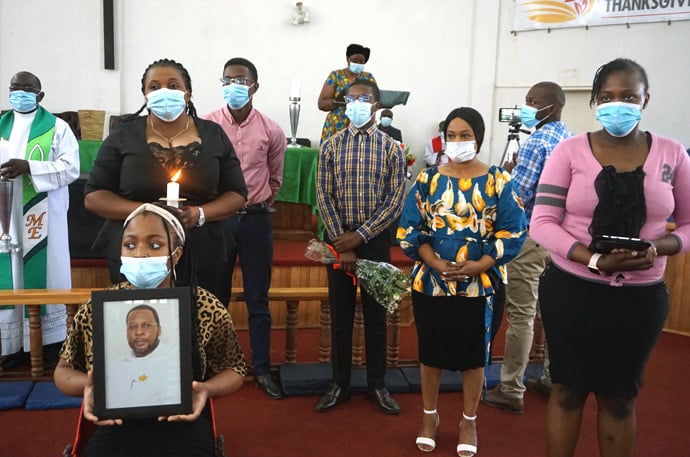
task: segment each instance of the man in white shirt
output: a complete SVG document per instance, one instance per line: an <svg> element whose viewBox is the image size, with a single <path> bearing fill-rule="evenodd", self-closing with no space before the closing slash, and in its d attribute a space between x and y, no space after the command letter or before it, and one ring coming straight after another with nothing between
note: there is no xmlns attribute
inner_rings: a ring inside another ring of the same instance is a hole
<svg viewBox="0 0 690 457"><path fill-rule="evenodd" d="M438 125L439 135L431 139L425 146L424 160L428 166L439 166L448 163L449 159L444 153L445 148L444 127L445 120L441 120Z"/></svg>
<svg viewBox="0 0 690 457"><path fill-rule="evenodd" d="M170 404L176 404L181 401L179 356L176 355L172 348L161 340L162 329L158 312L151 305L141 304L129 310L126 317L127 341L131 351L125 356L108 365L106 371L106 407L113 408L156 406Z"/></svg>
<svg viewBox="0 0 690 457"><path fill-rule="evenodd" d="M69 200L68 185L77 179L80 171L78 142L67 123L52 114L39 105L45 96L39 79L30 72L20 72L11 77L9 99L13 109L0 117L0 148L0 177L13 181L13 196L10 229L13 244L21 244L23 249L23 260L18 256L12 257L6 253L0 254L0 289L45 288L71 288L71 279L67 219ZM22 306L0 307L0 333L3 355L17 353L22 349L29 352L29 325ZM57 346L66 338L66 313L64 307L50 306L41 309L43 344Z"/></svg>

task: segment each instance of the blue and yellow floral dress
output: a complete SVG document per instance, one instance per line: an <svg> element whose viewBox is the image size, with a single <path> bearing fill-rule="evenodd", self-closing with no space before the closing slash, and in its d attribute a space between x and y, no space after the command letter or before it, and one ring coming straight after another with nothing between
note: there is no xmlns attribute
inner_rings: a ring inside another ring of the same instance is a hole
<svg viewBox="0 0 690 457"><path fill-rule="evenodd" d="M355 80L364 79L376 83L374 76L370 73L364 71L352 79L348 78L348 74L345 69L340 69L331 72L326 80L326 84L334 86L335 95L333 96L338 100L342 100L350 86ZM321 138L321 144L331 136L349 126L349 120L345 114L346 107L343 105L339 105L336 109L328 113L324 122Z"/></svg>
<svg viewBox="0 0 690 457"><path fill-rule="evenodd" d="M507 278L505 264L514 258L520 250L527 233L527 224L522 203L514 188L510 175L500 167L492 166L486 175L464 179L453 177L440 173L437 167L430 167L421 171L406 199L397 233L397 238L405 254L416 262L411 270L412 290L429 297L487 297L484 316L485 342L488 358L488 341L493 304L494 291L490 275L505 282ZM446 260L458 262L480 259L485 254L495 259L496 263L491 272L484 272L465 281L446 281L422 260L418 253L419 247L426 243L430 244L437 256ZM462 299L456 305L462 307Z"/></svg>

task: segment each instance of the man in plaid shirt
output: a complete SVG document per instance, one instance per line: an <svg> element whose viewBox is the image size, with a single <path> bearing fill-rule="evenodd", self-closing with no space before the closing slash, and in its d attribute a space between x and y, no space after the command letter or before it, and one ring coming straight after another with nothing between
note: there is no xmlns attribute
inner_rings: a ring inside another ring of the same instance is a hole
<svg viewBox="0 0 690 457"><path fill-rule="evenodd" d="M522 381L529 357L533 336L533 324L537 309L539 277L544 270L549 258L549 252L528 237L517 257L508 264L508 283L506 287L506 309L508 325L499 385L487 393L482 402L518 415L524 412L523 396L526 388ZM510 171L517 190L523 201L526 218L530 220L534 205L538 182L546 161L559 142L573 135L561 120L561 113L565 103L565 96L561 86L552 82L539 82L530 88L525 98L525 104L521 110L521 119L524 126L536 129L519 149L513 163L505 163L503 167ZM548 368L540 380L528 380L531 389L547 394L550 387Z"/></svg>
<svg viewBox="0 0 690 457"><path fill-rule="evenodd" d="M352 335L357 287L350 275L354 273L357 259L362 258L377 261L390 262L390 238L386 229L400 216L404 197L406 166L403 151L395 141L377 128L373 114L378 109L380 97L379 90L375 83L365 80L357 80L350 87L345 98L350 125L324 142L320 150L317 172L317 204L326 229L325 241L333 246L339 255L339 269L328 266L329 299L331 306L332 328L332 364L333 380L327 392L320 398L315 407L318 412L326 411L349 398L352 351ZM367 397L386 413L399 414L399 406L385 387L384 380L386 364L386 310L362 289L361 298L363 308L368 392Z"/></svg>

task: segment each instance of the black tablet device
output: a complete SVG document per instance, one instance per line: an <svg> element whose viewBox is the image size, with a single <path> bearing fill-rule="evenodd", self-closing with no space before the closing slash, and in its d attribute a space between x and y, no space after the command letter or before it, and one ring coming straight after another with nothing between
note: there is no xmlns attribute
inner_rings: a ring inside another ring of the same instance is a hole
<svg viewBox="0 0 690 457"><path fill-rule="evenodd" d="M592 246L596 252L606 254L615 249L626 249L638 251L643 251L651 247L651 243L642 239L608 235L598 235L593 241Z"/></svg>

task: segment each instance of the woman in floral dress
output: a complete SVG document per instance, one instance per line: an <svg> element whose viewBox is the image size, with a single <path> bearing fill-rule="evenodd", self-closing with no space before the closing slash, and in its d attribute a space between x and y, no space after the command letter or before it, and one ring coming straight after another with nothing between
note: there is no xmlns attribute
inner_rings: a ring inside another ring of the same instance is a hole
<svg viewBox="0 0 690 457"><path fill-rule="evenodd" d="M349 126L349 120L345 114L346 105L344 98L349 88L354 81L360 79L365 79L376 83L374 76L370 73L364 71L364 66L369 61L370 49L357 44L351 44L347 47L346 54L348 66L342 69L332 71L326 79L318 99L318 108L322 111L328 112L323 127L321 138L321 144L331 136Z"/></svg>
<svg viewBox="0 0 690 457"><path fill-rule="evenodd" d="M434 449L439 418L436 411L439 386L442 369L462 370L463 409L457 449L458 456L473 456L477 451L476 414L484 381L484 368L488 361L489 342L494 293L499 281L505 281L505 264L517 255L525 238L527 225L521 201L515 191L509 174L499 167L486 165L477 158L484 137L485 127L481 115L472 108L464 107L453 110L445 120L446 153L451 161L439 167L429 167L420 173L406 200L397 234L402 250L416 262L411 271L413 307L418 335L423 407L424 413L416 444L421 451L429 452Z"/></svg>

